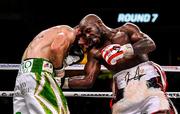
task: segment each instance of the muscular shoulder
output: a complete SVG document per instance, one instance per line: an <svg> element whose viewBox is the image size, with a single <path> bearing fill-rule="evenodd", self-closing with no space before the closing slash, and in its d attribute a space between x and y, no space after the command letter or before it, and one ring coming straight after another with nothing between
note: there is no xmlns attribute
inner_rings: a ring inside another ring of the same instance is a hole
<svg viewBox="0 0 180 114"><path fill-rule="evenodd" d="M132 42L135 42L140 40L141 39L145 37L143 37L144 35L144 34L137 25L136 25L132 23L128 23L130 22L126 23L122 26L118 28L120 29L118 30L125 32L127 34L128 34L129 37Z"/></svg>
<svg viewBox="0 0 180 114"><path fill-rule="evenodd" d="M59 26L55 26L54 28L59 29L63 31L64 30L71 32L75 31L74 30L73 28L68 25L57 25Z"/></svg>
<svg viewBox="0 0 180 114"><path fill-rule="evenodd" d="M61 32L66 33L73 33L74 31L75 30L71 27L67 25L57 25L59 26L54 26L46 29L40 32L40 34L53 33L57 33L57 34Z"/></svg>
<svg viewBox="0 0 180 114"><path fill-rule="evenodd" d="M61 25L56 27L59 29L58 32L63 33L64 33L65 37L73 42L75 40L76 34L74 28L71 27L67 25Z"/></svg>
<svg viewBox="0 0 180 114"><path fill-rule="evenodd" d="M72 27L71 27L67 25L60 25L51 27L50 28L45 30L40 33L41 34L45 34L43 35L48 34L52 36L59 36L60 35L63 41L63 38L67 39L65 40L70 40L70 41L75 39L75 34L76 36L75 31Z"/></svg>
<svg viewBox="0 0 180 114"><path fill-rule="evenodd" d="M139 27L133 23L128 23L130 22L126 23L122 26L126 26L125 27L133 29L137 31L140 31Z"/></svg>
<svg viewBox="0 0 180 114"><path fill-rule="evenodd" d="M126 23L120 27L119 28L120 31L123 31L127 33L139 33L140 31L139 27L136 25L132 23L128 23L130 22Z"/></svg>

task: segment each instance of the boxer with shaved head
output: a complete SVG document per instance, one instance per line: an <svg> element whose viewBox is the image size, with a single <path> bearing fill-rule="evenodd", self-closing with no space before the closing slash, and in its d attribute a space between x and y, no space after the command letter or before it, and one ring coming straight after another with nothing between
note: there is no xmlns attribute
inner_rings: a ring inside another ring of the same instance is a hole
<svg viewBox="0 0 180 114"><path fill-rule="evenodd" d="M101 19L101 18L94 14L89 14L82 19L79 25L80 30L82 35L80 41L80 45L87 49L87 62L84 69L85 75L84 79L78 80L71 78L69 80L69 87L73 87L75 85L79 85L75 87L79 87L86 88L93 86L94 83L99 74L101 69L101 65L104 65L107 69L113 73L113 79L112 90L115 97L113 106L112 107L112 113L115 114L173 114L176 112L175 107L173 110L173 104L170 102L165 93L166 89L166 79L165 74L161 67L155 63L149 60L148 55L149 53L153 52L156 48L155 42L146 34L142 32L138 26L132 23L127 23L117 28L111 28L105 25Z"/></svg>

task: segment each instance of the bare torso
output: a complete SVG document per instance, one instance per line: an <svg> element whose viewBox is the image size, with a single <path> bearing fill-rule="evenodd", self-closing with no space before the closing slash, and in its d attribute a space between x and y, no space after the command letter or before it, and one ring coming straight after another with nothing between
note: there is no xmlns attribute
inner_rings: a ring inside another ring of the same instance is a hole
<svg viewBox="0 0 180 114"><path fill-rule="evenodd" d="M137 65L138 64L143 62L148 61L148 57L147 54L138 55L134 55L132 58L119 62L118 63L114 65L110 65L102 58L101 53L100 51L105 47L108 45L113 44L118 44L123 45L129 43L131 43L130 38L123 32L118 31L113 37L112 39L105 42L104 45L99 48L95 48L97 49L93 48L91 51L91 54L92 52L94 56L95 54L95 58L97 58L101 63L103 65L107 68L114 73L116 73L122 70L130 68Z"/></svg>
<svg viewBox="0 0 180 114"><path fill-rule="evenodd" d="M70 44L71 41L68 41L68 39L64 40L66 38L64 38L58 34L62 32L59 28L60 27L56 26L43 31L36 36L31 42L26 49L23 55L22 60L24 60L30 58L43 58L48 60L53 63L54 67L61 67L63 62L64 56L66 56L68 48L69 48ZM54 50L52 49L53 47L53 45L57 45L58 46L54 46L58 48Z"/></svg>
<svg viewBox="0 0 180 114"><path fill-rule="evenodd" d="M140 31L139 27L131 23L126 23L123 25L115 29L107 27L102 21L100 18L95 15L86 15L82 20L79 25L79 26L81 30L82 37L80 37L80 41L82 42L78 43L83 46L87 51L87 62L85 65L84 72L85 76L84 78L80 80L74 79L69 80L69 86L72 87L83 88L87 88L92 87L96 80L96 79L101 71L101 65L104 65L110 71L112 71L112 73L116 73L122 71L122 70L131 68L143 62L148 61L148 57L147 54L152 51L156 48L155 44L151 38L147 35L144 33ZM126 48L123 49L125 50L122 51L121 50L121 46ZM112 48L114 48L114 46L119 48L117 50ZM123 56L118 56L118 54L120 55L121 54ZM117 51L121 51L120 53Z"/></svg>

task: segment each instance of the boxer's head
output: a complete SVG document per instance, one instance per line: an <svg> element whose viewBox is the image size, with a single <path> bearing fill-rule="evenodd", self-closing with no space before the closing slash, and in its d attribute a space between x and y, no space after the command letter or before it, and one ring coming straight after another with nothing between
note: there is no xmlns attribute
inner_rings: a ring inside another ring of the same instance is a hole
<svg viewBox="0 0 180 114"><path fill-rule="evenodd" d="M79 25L80 31L81 29L82 39L85 41L83 41L86 47L91 48L89 47L98 46L103 40L103 35L105 26L101 19L96 15L92 14L88 14L90 15L85 16L81 21Z"/></svg>

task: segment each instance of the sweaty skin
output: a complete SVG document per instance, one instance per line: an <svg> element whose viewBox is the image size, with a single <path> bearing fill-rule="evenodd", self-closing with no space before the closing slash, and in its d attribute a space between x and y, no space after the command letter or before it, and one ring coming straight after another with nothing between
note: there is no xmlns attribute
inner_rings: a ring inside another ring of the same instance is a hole
<svg viewBox="0 0 180 114"><path fill-rule="evenodd" d="M104 65L107 69L113 73L112 91L115 97L114 102L112 109L112 114L129 113L137 113L133 111L141 112L147 111L147 113L160 114L167 114L171 113L174 114L177 112L173 104L169 103L167 97L164 93L163 89L159 90L165 85L160 84L163 79L157 79L161 77L159 75L157 69L150 65L154 70L146 69L142 69L148 74L139 74L140 70L133 71L131 68L135 68L139 69L139 66L145 63L149 62L148 54L156 49L156 46L153 40L147 35L140 30L139 27L134 24L130 23L126 23L118 28L113 29L106 26L99 17L93 14L90 14L83 18L79 25L80 30L82 35L80 38L79 44L86 48L87 52L87 62L84 69L85 76L81 79L77 79L73 77L69 80L69 87L87 88L92 87L96 79L99 74L101 69L101 65ZM135 75L132 73L138 73L138 78L136 77L132 78L128 78L129 83L122 80L126 79L122 76L130 76ZM142 101L146 101L142 104L145 106L144 109L140 109L138 104L139 96ZM151 79L150 80L143 81L139 79L144 75ZM142 95L149 92L153 92L147 96ZM157 101L149 98L156 96ZM158 92L162 94L159 97L157 94ZM119 56L119 58L116 58L118 54L124 56ZM159 107L156 103L153 106L154 102L158 102ZM157 77L150 78L150 75ZM137 106L137 110L132 108ZM127 84L124 88L123 84ZM158 74L152 74L156 72ZM151 81L155 79L157 81ZM157 89L159 91L153 91ZM115 62L110 60L115 60ZM151 83L151 85L146 85ZM148 98L148 101L146 102L147 98ZM152 109L151 111L148 109ZM158 108L156 109L152 108Z"/></svg>
<svg viewBox="0 0 180 114"><path fill-rule="evenodd" d="M71 48L75 43L77 39L76 40L77 30L67 25L58 25L60 26L55 26L42 31L30 42L25 51L22 57L22 61L17 75L14 89L13 104L13 108L14 114L20 113L27 114L70 114L67 101L62 91L61 86L61 80L64 76L64 67L66 58L69 56L69 52ZM57 81L60 80L60 83Z"/></svg>
<svg viewBox="0 0 180 114"><path fill-rule="evenodd" d="M63 61L66 55L69 48L74 41L76 36L75 30L68 26L64 25L62 25L58 26L52 27L48 29L43 31L36 36L31 42L26 49L23 55L22 60L24 60L30 58L43 58L49 60L54 66L54 68L58 68L62 67Z"/></svg>
<svg viewBox="0 0 180 114"><path fill-rule="evenodd" d="M116 73L122 70L127 69L149 60L147 54L152 51L155 50L156 46L154 42L149 36L142 32L140 30L137 26L131 23L127 23L115 29L110 28L105 25L100 18L95 15L92 14L87 16L82 19L79 25L81 32L82 35L80 41L80 45L87 49L88 60L85 66L84 73L85 71L85 78L80 80L76 80L75 78L71 78L69 82L69 87L87 88L92 87L101 69L101 65L103 65L107 68L114 73ZM101 51L105 46L112 44L120 44L121 46L129 43L133 46L134 54L129 58L123 58L121 61L114 65L110 65L102 58Z"/></svg>

